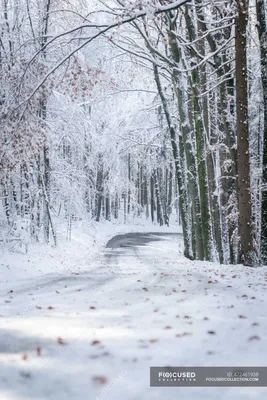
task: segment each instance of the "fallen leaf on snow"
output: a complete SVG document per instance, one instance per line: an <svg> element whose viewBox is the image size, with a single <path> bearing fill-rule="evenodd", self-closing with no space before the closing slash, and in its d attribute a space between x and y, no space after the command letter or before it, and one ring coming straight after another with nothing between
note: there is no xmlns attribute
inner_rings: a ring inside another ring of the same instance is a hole
<svg viewBox="0 0 267 400"><path fill-rule="evenodd" d="M91 379L95 382L96 382L100 384L105 384L107 382L107 378L104 376L95 376Z"/></svg>
<svg viewBox="0 0 267 400"><path fill-rule="evenodd" d="M95 345L100 344L100 341L98 340L93 340L91 344L91 345Z"/></svg>
<svg viewBox="0 0 267 400"><path fill-rule="evenodd" d="M256 335L252 336L248 339L249 341L256 340L260 340L260 337Z"/></svg>
<svg viewBox="0 0 267 400"><path fill-rule="evenodd" d="M21 371L20 374L22 377L26 378L30 378L31 376L32 375L28 372Z"/></svg>
<svg viewBox="0 0 267 400"><path fill-rule="evenodd" d="M65 340L60 337L59 336L57 340L58 344L65 345L67 344Z"/></svg>
<svg viewBox="0 0 267 400"><path fill-rule="evenodd" d="M176 337L190 336L193 334L189 332L183 332L185 333L177 334L176 333Z"/></svg>

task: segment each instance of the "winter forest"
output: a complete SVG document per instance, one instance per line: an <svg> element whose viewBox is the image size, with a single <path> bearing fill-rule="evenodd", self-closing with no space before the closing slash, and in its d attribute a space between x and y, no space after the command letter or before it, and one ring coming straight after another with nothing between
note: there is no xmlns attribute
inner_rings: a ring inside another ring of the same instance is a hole
<svg viewBox="0 0 267 400"><path fill-rule="evenodd" d="M39 399L68 399L160 400L169 392L171 400L180 394L182 399L236 399L236 393L228 388L207 390L149 388L149 367L164 365L224 365L263 366L264 333L267 271L267 54L267 1L261 0L0 0L0 251L2 304L1 309L2 329L0 350L2 398L6 400ZM260 389L249 392L242 387L239 392L243 399L257 398ZM233 330L237 331L228 355L221 355ZM181 345L175 358L174 349Z"/></svg>

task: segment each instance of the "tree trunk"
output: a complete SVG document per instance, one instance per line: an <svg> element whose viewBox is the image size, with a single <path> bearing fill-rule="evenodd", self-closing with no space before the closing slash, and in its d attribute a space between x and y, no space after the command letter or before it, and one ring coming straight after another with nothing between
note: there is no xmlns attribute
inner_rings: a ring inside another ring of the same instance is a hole
<svg viewBox="0 0 267 400"><path fill-rule="evenodd" d="M182 224L184 243L184 255L188 258L192 259L193 257L192 248L190 238L190 222L191 218L189 218L189 207L185 181L185 175L182 171L182 165L184 160L184 156L181 152L183 144L180 142L180 154L179 154L174 126L172 122L167 101L164 95L161 85L158 68L154 63L153 67L155 80L157 87L162 103L164 112L168 126L171 142L172 150L175 166L175 171L177 179L179 191L179 199L180 213Z"/></svg>
<svg viewBox="0 0 267 400"><path fill-rule="evenodd" d="M263 158L262 162L263 174L262 181L263 179L263 184L261 196L261 262L265 264L267 263L267 28L266 19L265 4L265 0L256 0L257 16L258 22L257 26L258 30L260 44L261 64L261 76L263 92L264 118L263 146Z"/></svg>
<svg viewBox="0 0 267 400"><path fill-rule="evenodd" d="M249 144L248 109L247 65L247 32L248 20L249 0L237 0L237 5L238 13L235 22L235 30L236 38L235 43L236 65L236 109L237 131L237 157L238 179L238 197L239 219L238 224L240 240L240 250L239 259L244 265L251 266L255 265L257 261L254 239L253 228L251 221L252 217L251 191L250 180L250 167Z"/></svg>

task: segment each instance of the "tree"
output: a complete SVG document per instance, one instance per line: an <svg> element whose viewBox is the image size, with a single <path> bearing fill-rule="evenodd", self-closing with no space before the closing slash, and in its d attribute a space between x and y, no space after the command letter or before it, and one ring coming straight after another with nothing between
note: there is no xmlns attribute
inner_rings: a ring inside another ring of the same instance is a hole
<svg viewBox="0 0 267 400"><path fill-rule="evenodd" d="M263 95L264 119L263 146L263 158L262 162L263 166L263 186L261 196L262 196L261 209L262 210L261 215L261 258L262 262L266 264L267 260L267 34L266 13L265 9L266 5L264 0L256 0L257 20L257 25L260 45L261 67L261 75Z"/></svg>
<svg viewBox="0 0 267 400"><path fill-rule="evenodd" d="M254 228L252 224L252 204L251 200L250 171L249 142L248 98L247 49L247 33L249 4L249 0L242 1L237 0L237 15L235 21L235 33L236 37L235 42L236 66L236 110L237 132L237 159L238 181L238 205L239 213L238 224L240 239L240 247L239 260L245 265L251 266L257 263L257 256L255 247L254 232Z"/></svg>

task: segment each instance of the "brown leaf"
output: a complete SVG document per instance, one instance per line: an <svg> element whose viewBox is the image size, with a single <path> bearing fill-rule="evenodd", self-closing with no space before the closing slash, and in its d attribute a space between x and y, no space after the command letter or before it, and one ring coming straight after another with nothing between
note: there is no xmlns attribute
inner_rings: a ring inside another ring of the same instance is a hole
<svg viewBox="0 0 267 400"><path fill-rule="evenodd" d="M50 306L49 305L48 310L51 310L55 308L51 306Z"/></svg>
<svg viewBox="0 0 267 400"><path fill-rule="evenodd" d="M149 342L151 343L155 343L159 341L159 339L150 339Z"/></svg>
<svg viewBox="0 0 267 400"><path fill-rule="evenodd" d="M37 347L36 350L38 356L42 355L41 354L41 348L39 347Z"/></svg>
<svg viewBox="0 0 267 400"><path fill-rule="evenodd" d="M93 306L90 306L91 311L92 310L95 310L97 308Z"/></svg>
<svg viewBox="0 0 267 400"><path fill-rule="evenodd" d="M67 344L65 340L60 337L59 336L57 340L58 344L65 345Z"/></svg>
<svg viewBox="0 0 267 400"><path fill-rule="evenodd" d="M185 333L177 334L176 333L176 337L190 336L193 334L189 332L183 332Z"/></svg>
<svg viewBox="0 0 267 400"><path fill-rule="evenodd" d="M104 376L94 376L92 379L93 381L99 383L99 384L103 384L107 383L107 378Z"/></svg>
<svg viewBox="0 0 267 400"><path fill-rule="evenodd" d="M204 317L205 322L206 321L210 319L208 317Z"/></svg>
<svg viewBox="0 0 267 400"><path fill-rule="evenodd" d="M252 336L248 339L249 341L256 340L260 340L260 337L256 335Z"/></svg>
<svg viewBox="0 0 267 400"><path fill-rule="evenodd" d="M21 371L20 374L22 377L26 378L30 378L31 376L32 375L28 372Z"/></svg>
<svg viewBox="0 0 267 400"><path fill-rule="evenodd" d="M99 340L96 340L92 341L91 345L97 345L101 343Z"/></svg>
<svg viewBox="0 0 267 400"><path fill-rule="evenodd" d="M24 361L28 359L28 357L27 353L24 353L22 357L22 361L23 359Z"/></svg>
<svg viewBox="0 0 267 400"><path fill-rule="evenodd" d="M212 284L213 283L210 279L208 282L208 284Z"/></svg>
<svg viewBox="0 0 267 400"><path fill-rule="evenodd" d="M137 282L141 282L141 280L137 280Z"/></svg>
<svg viewBox="0 0 267 400"><path fill-rule="evenodd" d="M165 326L164 330L165 328L165 330L169 329L173 329L172 328L171 326Z"/></svg>

